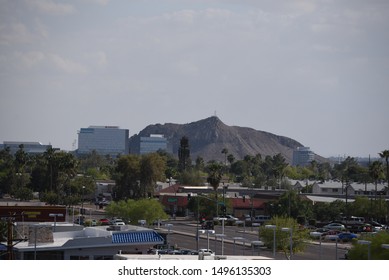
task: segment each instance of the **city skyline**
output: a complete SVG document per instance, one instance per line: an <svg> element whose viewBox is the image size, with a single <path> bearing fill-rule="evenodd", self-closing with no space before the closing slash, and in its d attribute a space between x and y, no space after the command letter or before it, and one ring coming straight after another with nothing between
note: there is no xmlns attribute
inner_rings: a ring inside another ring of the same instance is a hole
<svg viewBox="0 0 389 280"><path fill-rule="evenodd" d="M36 141L66 150L73 150L78 129L92 125L115 126L129 130L129 136L137 134L148 125L170 123L185 124L216 115L227 125L247 127L294 139L321 156L377 157L379 152L389 149L389 115L387 110L389 81L389 32L389 2L377 0L369 1L308 1L196 0L131 1L89 0L69 1L53 0L9 1L0 1L0 82L2 86L0 106L0 141Z"/></svg>

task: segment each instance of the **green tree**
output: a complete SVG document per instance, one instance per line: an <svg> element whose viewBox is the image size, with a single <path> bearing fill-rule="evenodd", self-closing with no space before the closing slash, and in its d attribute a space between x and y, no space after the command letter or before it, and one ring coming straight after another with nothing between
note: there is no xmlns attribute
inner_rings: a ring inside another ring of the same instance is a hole
<svg viewBox="0 0 389 280"><path fill-rule="evenodd" d="M299 225L295 219L286 217L278 216L274 216L269 222L264 225L260 227L259 236L268 248L273 248L274 233L272 229L266 228L266 224L276 225L275 233L276 237L276 250L284 252L286 258L289 259L290 257L290 232L284 231L281 229L287 228L292 230L292 250L293 254L303 251L305 248L306 241L308 238L308 231L304 229L301 229Z"/></svg>
<svg viewBox="0 0 389 280"><path fill-rule="evenodd" d="M225 167L227 165L227 161L228 149L227 148L223 148L221 152L223 155L224 153L224 159L225 157L224 163Z"/></svg>
<svg viewBox="0 0 389 280"><path fill-rule="evenodd" d="M213 163L208 164L207 169L206 167L208 174L207 181L212 187L214 191L216 199L217 199L217 191L221 181L223 173L223 167L219 164L215 162L211 162Z"/></svg>
<svg viewBox="0 0 389 280"><path fill-rule="evenodd" d="M11 191L11 187L13 184L14 179L15 175L15 169L12 155L10 152L10 148L8 147L0 151L0 196L1 194L10 193Z"/></svg>
<svg viewBox="0 0 389 280"><path fill-rule="evenodd" d="M116 164L114 176L116 184L114 192L115 193L114 198L117 200L125 200L129 198L138 199L142 197L143 193L140 187L139 181L140 179L140 158L138 155L134 155L130 155L122 156L118 159Z"/></svg>
<svg viewBox="0 0 389 280"><path fill-rule="evenodd" d="M151 153L142 156L140 164L140 182L143 192L143 197L147 197L149 194L153 196L156 183L158 180L163 181L165 180L165 174L166 164L165 159L156 153Z"/></svg>
<svg viewBox="0 0 389 280"><path fill-rule="evenodd" d="M389 232L382 231L372 235L363 238L371 242L370 247L370 255L371 253L370 259L375 260L389 260L389 250L381 247L381 244L389 244ZM348 259L355 260L368 260L368 249L367 245L363 244L359 244L354 241L352 247L348 253Z"/></svg>
<svg viewBox="0 0 389 280"><path fill-rule="evenodd" d="M139 200L131 200L114 202L108 205L106 209L107 214L112 217L119 217L128 222L129 220L131 224L137 225L139 220L145 220L148 225L152 224L156 220L161 219L161 220L169 218L168 216L164 211L162 204L158 201L153 199L141 199Z"/></svg>
<svg viewBox="0 0 389 280"><path fill-rule="evenodd" d="M386 165L386 177L388 189L389 189L389 150L385 150L380 153L379 154L381 158L385 159Z"/></svg>
<svg viewBox="0 0 389 280"><path fill-rule="evenodd" d="M382 177L383 175L382 162L378 161L374 161L369 167L369 173L375 185L374 200L374 216L376 220L378 212L377 205L377 189L378 181L383 178Z"/></svg>

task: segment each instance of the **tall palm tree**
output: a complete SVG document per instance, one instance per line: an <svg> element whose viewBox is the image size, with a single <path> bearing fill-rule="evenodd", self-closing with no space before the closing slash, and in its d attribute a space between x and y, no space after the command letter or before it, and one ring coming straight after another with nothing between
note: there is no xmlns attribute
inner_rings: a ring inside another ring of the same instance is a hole
<svg viewBox="0 0 389 280"><path fill-rule="evenodd" d="M374 197L375 203L374 205L375 209L374 213L377 214L376 211L377 193L377 185L380 178L382 178L383 173L382 166L382 162L378 161L374 161L369 167L369 172L371 177L374 181L375 185L375 192ZM377 218L377 217L378 216L374 217Z"/></svg>
<svg viewBox="0 0 389 280"><path fill-rule="evenodd" d="M217 214L218 212L218 188L222 179L223 170L223 166L215 162L211 162L207 167L208 173L207 181L212 187L215 193L216 209Z"/></svg>
<svg viewBox="0 0 389 280"><path fill-rule="evenodd" d="M225 160L224 164L227 165L227 159L228 149L227 148L223 148L221 152L221 153L225 155Z"/></svg>
<svg viewBox="0 0 389 280"><path fill-rule="evenodd" d="M380 153L379 152L380 157L385 159L386 163L386 175L387 183L388 183L387 187L389 190L389 150L385 150Z"/></svg>

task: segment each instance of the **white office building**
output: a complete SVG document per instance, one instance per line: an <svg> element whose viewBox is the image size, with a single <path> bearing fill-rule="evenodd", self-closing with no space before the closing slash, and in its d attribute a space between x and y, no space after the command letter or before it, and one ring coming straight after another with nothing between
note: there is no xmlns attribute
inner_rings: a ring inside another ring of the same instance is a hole
<svg viewBox="0 0 389 280"><path fill-rule="evenodd" d="M90 126L87 128L81 128L78 134L78 154L88 154L95 150L98 154L105 155L109 155L113 157L120 155L124 155L129 153L129 129L121 129L116 126Z"/></svg>
<svg viewBox="0 0 389 280"><path fill-rule="evenodd" d="M306 166L310 164L315 158L315 156L314 152L311 151L309 147L299 147L293 151L293 166Z"/></svg>

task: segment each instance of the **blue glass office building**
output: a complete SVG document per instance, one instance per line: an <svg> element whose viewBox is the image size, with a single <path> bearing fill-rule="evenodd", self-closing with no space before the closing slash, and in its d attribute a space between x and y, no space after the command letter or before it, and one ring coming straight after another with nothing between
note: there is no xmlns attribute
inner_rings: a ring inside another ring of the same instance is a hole
<svg viewBox="0 0 389 280"><path fill-rule="evenodd" d="M98 154L105 155L109 155L113 157L120 155L124 155L129 154L129 129L121 129L116 126L91 126L87 128L81 128L78 134L78 154L88 154L95 150Z"/></svg>
<svg viewBox="0 0 389 280"><path fill-rule="evenodd" d="M159 150L162 150L167 151L167 140L163 135L157 134L152 134L148 137L141 137L140 140L140 154L145 154L149 153L156 152Z"/></svg>

